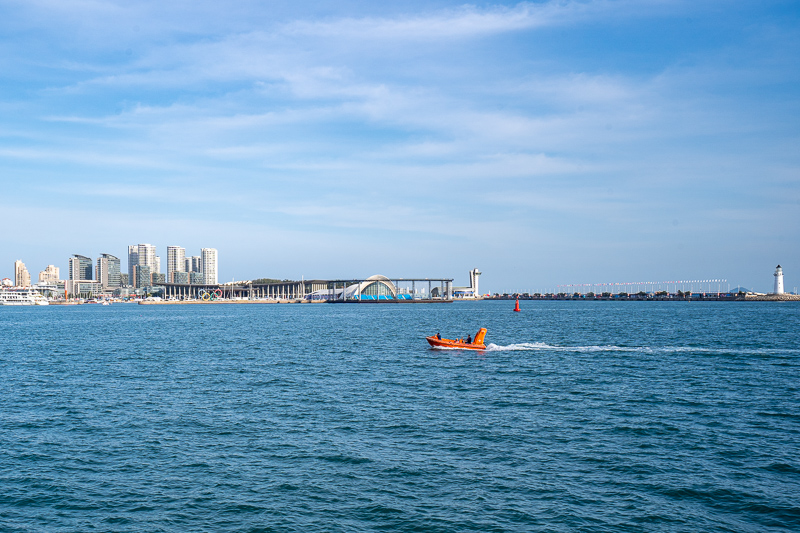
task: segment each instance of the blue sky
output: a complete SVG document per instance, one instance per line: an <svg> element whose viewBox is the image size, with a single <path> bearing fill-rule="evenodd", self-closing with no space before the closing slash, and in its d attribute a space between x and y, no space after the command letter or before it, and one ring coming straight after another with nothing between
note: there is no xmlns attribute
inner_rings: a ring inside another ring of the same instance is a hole
<svg viewBox="0 0 800 533"><path fill-rule="evenodd" d="M69 254L125 256L128 244L155 243L165 265L166 246L176 244L197 255L202 246L220 250L220 279L356 277L369 275L451 277L464 284L469 268L481 268L483 291L540 290L560 284L719 278L768 292L776 263L784 266L787 290L800 284L800 6L792 1L583 1L463 3L442 1L384 3L351 1L222 3L209 1L139 2L0 0L0 178L2 186L0 277L13 277L13 261L22 258L34 276L50 262L66 271Z"/></svg>

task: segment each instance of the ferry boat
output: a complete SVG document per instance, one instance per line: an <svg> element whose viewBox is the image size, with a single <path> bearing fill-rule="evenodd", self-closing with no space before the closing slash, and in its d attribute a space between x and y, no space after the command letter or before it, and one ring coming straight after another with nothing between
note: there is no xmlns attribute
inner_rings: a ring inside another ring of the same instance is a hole
<svg viewBox="0 0 800 533"><path fill-rule="evenodd" d="M49 305L48 300L35 290L31 288L9 287L2 287L0 290L0 305Z"/></svg>
<svg viewBox="0 0 800 533"><path fill-rule="evenodd" d="M484 339L487 332L487 328L480 328L474 339L470 344L461 339L450 339L442 338L439 334L427 337L425 337L433 349L459 349L482 350L487 349L484 343Z"/></svg>

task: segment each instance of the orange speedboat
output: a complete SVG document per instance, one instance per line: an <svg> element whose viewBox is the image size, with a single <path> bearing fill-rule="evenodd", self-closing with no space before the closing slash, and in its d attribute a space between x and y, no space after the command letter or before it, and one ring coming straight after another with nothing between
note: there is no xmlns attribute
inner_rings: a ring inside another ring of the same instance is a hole
<svg viewBox="0 0 800 533"><path fill-rule="evenodd" d="M487 349L484 343L484 339L487 332L486 328L480 328L472 343L468 343L461 339L451 339L441 338L438 334L431 336L425 338L433 348L440 349L459 349L482 350Z"/></svg>

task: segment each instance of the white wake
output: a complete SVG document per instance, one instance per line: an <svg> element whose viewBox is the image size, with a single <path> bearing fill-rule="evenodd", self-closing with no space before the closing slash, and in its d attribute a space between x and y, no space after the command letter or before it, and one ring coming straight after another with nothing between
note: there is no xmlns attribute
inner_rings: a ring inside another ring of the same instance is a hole
<svg viewBox="0 0 800 533"><path fill-rule="evenodd" d="M649 350L648 348L634 347L623 347L612 345L571 346L555 346L540 342L535 342L531 343L518 343L502 346L491 343L487 346L487 351L559 351L582 352L634 352L638 351Z"/></svg>
<svg viewBox="0 0 800 533"><path fill-rule="evenodd" d="M657 354L695 353L703 354L760 355L768 356L772 355L783 356L800 353L798 349L753 349L731 348L721 347L717 348L695 347L666 346L654 347L648 346L630 347L611 345L565 346L550 345L542 342L523 342L503 346L492 343L488 344L485 351L561 351L585 353L594 352L623 352Z"/></svg>

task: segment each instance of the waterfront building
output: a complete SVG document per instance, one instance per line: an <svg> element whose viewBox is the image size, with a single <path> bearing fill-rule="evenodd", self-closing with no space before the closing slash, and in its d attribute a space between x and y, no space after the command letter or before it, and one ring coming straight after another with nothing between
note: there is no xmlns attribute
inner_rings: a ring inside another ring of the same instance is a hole
<svg viewBox="0 0 800 533"><path fill-rule="evenodd" d="M177 273L186 271L186 267L185 248L178 246L167 246L167 278L170 282L174 282L174 274Z"/></svg>
<svg viewBox="0 0 800 533"><path fill-rule="evenodd" d="M201 272L203 275L203 284L218 284L218 250L211 248L201 248Z"/></svg>
<svg viewBox="0 0 800 533"><path fill-rule="evenodd" d="M92 273L93 267L91 258L77 254L74 254L69 260L69 280L76 281L92 280Z"/></svg>
<svg viewBox="0 0 800 533"><path fill-rule="evenodd" d="M104 289L113 289L121 286L121 264L120 259L110 254L102 254L97 260L96 269L96 279Z"/></svg>
<svg viewBox="0 0 800 533"><path fill-rule="evenodd" d="M123 287L128 287L129 285L129 274L125 273L120 273L120 286Z"/></svg>
<svg viewBox="0 0 800 533"><path fill-rule="evenodd" d="M152 274L150 266L138 264L134 268L134 278L135 288L142 288L150 286L151 282L151 276Z"/></svg>
<svg viewBox="0 0 800 533"><path fill-rule="evenodd" d="M161 284L163 285L166 281L166 277L164 273L156 272L152 272L151 275L151 279L152 285Z"/></svg>
<svg viewBox="0 0 800 533"><path fill-rule="evenodd" d="M776 268L774 275L775 278L774 283L774 294L784 294L784 286L783 273L782 269L779 264Z"/></svg>
<svg viewBox="0 0 800 533"><path fill-rule="evenodd" d="M412 294L402 293L387 277L380 275L374 275L361 282L342 282L340 287L327 283L322 287L317 287L311 292L305 294L303 298L310 301L324 301L357 299L362 301L377 300L412 300Z"/></svg>
<svg viewBox="0 0 800 533"><path fill-rule="evenodd" d="M189 283L193 285L200 285L204 284L203 278L203 274L200 272L190 272L189 275Z"/></svg>
<svg viewBox="0 0 800 533"><path fill-rule="evenodd" d="M45 270L40 272L38 278L40 283L52 284L58 282L60 278L60 269L52 265L48 265Z"/></svg>
<svg viewBox="0 0 800 533"><path fill-rule="evenodd" d="M14 285L18 287L27 287L31 286L31 282L30 275L25 265L21 260L17 260L14 264L15 278Z"/></svg>
<svg viewBox="0 0 800 533"><path fill-rule="evenodd" d="M189 284L189 278L190 272L179 271L177 272L173 272L173 277L170 281L171 283L180 284Z"/></svg>
<svg viewBox="0 0 800 533"><path fill-rule="evenodd" d="M468 272L468 274L470 285L466 287L453 287L453 293L454 297L471 299L480 297L479 286L479 279L481 272L476 268Z"/></svg>
<svg viewBox="0 0 800 533"><path fill-rule="evenodd" d="M219 285L166 283L164 287L165 298L201 298L205 300L218 298L321 301L338 302L452 302L452 279L440 278L391 278L377 275L366 279L306 280L292 281L288 280L263 283L255 283L251 281L232 282ZM191 277L199 273L189 273ZM436 293L442 296L432 296Z"/></svg>
<svg viewBox="0 0 800 533"><path fill-rule="evenodd" d="M93 298L102 293L103 289L99 281L93 280L70 280L65 282L65 288L70 297L75 298Z"/></svg>

